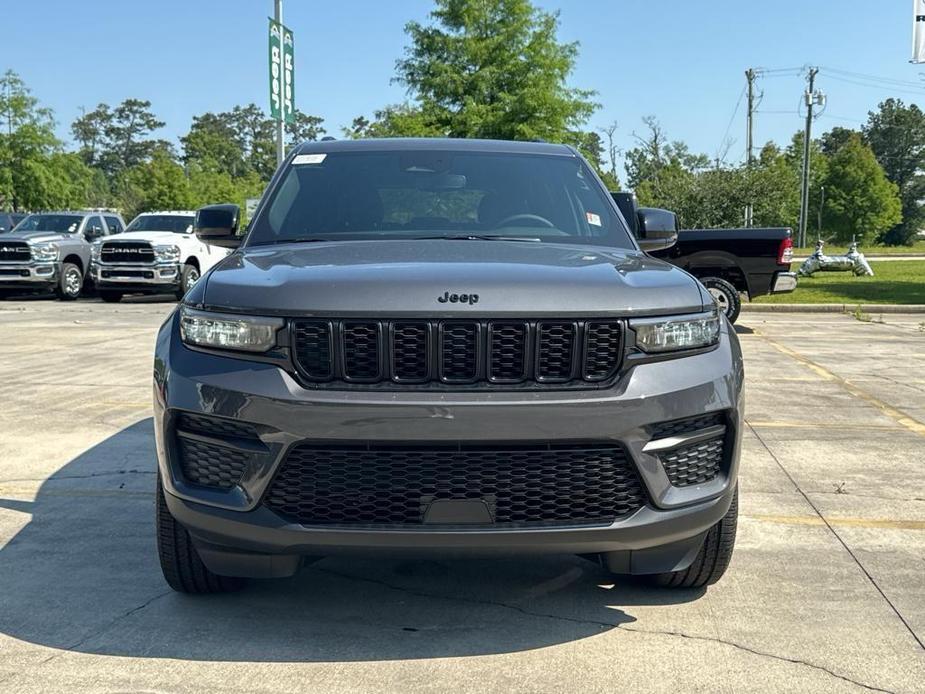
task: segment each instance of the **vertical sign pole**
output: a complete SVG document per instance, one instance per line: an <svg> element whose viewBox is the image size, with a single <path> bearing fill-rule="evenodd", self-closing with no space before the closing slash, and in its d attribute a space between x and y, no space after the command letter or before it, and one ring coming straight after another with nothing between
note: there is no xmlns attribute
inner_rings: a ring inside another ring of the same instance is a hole
<svg viewBox="0 0 925 694"><path fill-rule="evenodd" d="M278 115L276 139L277 141L277 166L281 165L285 157L285 93L284 77L281 69L280 80L280 89L279 93L280 101L280 107ZM283 34L282 0L274 0L274 18L280 33L280 51L282 55L284 45Z"/></svg>

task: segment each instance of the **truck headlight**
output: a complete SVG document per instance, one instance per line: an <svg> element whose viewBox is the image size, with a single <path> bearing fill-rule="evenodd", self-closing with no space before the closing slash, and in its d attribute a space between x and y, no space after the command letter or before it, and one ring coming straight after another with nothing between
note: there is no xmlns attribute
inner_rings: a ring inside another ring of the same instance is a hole
<svg viewBox="0 0 925 694"><path fill-rule="evenodd" d="M155 260L158 262L176 262L179 260L180 250L178 246L172 245L159 245L154 246Z"/></svg>
<svg viewBox="0 0 925 694"><path fill-rule="evenodd" d="M647 353L658 353L707 347L716 344L719 338L720 318L716 310L703 313L680 316L639 319L631 320L630 325L636 335L636 347Z"/></svg>
<svg viewBox="0 0 925 694"><path fill-rule="evenodd" d="M101 253L102 240L97 240L92 243L91 248L91 261L99 261Z"/></svg>
<svg viewBox="0 0 925 694"><path fill-rule="evenodd" d="M221 349L254 352L265 352L277 345L276 333L284 324L283 320L278 318L216 313L212 312L195 310L183 307L180 312L180 330L182 342L192 345Z"/></svg>
<svg viewBox="0 0 925 694"><path fill-rule="evenodd" d="M31 247L31 252L33 260L40 262L52 262L57 260L59 251L57 244L52 242L35 243Z"/></svg>

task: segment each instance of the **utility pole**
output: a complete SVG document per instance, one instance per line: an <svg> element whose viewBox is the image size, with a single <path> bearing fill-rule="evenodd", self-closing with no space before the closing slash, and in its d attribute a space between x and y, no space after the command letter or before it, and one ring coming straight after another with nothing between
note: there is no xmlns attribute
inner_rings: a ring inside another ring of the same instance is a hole
<svg viewBox="0 0 925 694"><path fill-rule="evenodd" d="M806 246L806 234L809 200L810 148L812 122L813 118L813 106L818 103L822 105L824 96L814 90L814 81L819 69L814 67L809 69L808 78L808 87L804 95L807 112L805 125L804 138L801 197L801 204L799 221L798 240L800 248Z"/></svg>
<svg viewBox="0 0 925 694"><path fill-rule="evenodd" d="M745 73L747 81L747 117L746 150L747 168L750 173L753 163L753 116L755 108L754 97L754 84L757 74L754 69L750 68ZM753 206L751 202L746 205L745 214L745 228L751 227L753 222Z"/></svg>
<svg viewBox="0 0 925 694"><path fill-rule="evenodd" d="M749 68L745 73L747 80L747 127L746 140L747 164L750 168L753 162L753 124L754 102L754 82L757 75L755 69Z"/></svg>
<svg viewBox="0 0 925 694"><path fill-rule="evenodd" d="M276 142L277 164L279 167L283 162L285 158L285 108L281 104L277 124ZM283 27L282 0L274 0L274 19L280 31L280 50L283 51Z"/></svg>

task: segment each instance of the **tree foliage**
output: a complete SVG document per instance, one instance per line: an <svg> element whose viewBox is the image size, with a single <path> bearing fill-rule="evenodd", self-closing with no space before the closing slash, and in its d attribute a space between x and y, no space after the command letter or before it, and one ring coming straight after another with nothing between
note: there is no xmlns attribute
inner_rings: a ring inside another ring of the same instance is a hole
<svg viewBox="0 0 925 694"><path fill-rule="evenodd" d="M92 111L86 112L72 123L71 130L73 136L80 146L80 152L86 164L100 169L113 181L120 172L134 167L151 159L155 152L162 150L172 152L172 146L167 141L153 137L153 133L165 125L163 121L158 120L151 110L151 101L129 98L113 108L101 103Z"/></svg>
<svg viewBox="0 0 925 694"><path fill-rule="evenodd" d="M910 244L925 222L925 210L922 205L925 194L925 113L915 104L907 106L900 100L891 98L879 104L877 111L869 113L868 121L863 128L864 135L886 175L898 188L902 206L902 220L881 234L881 241L892 244Z"/></svg>
<svg viewBox="0 0 925 694"><path fill-rule="evenodd" d="M880 235L900 223L902 219L902 206L897 185L888 179L870 147L863 142L859 133L852 132L847 135L829 158L826 177L826 194L824 206L824 218L827 229L834 233L837 241L845 243L855 239L859 242L873 241Z"/></svg>

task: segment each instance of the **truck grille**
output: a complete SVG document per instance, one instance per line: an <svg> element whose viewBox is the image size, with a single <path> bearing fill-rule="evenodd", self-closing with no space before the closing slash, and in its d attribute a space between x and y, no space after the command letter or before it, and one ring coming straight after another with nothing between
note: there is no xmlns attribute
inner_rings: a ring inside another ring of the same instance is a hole
<svg viewBox="0 0 925 694"><path fill-rule="evenodd" d="M150 243L144 242L119 241L103 243L100 254L100 262L107 263L150 264L154 262L154 252Z"/></svg>
<svg viewBox="0 0 925 694"><path fill-rule="evenodd" d="M12 241L5 241L0 240L0 262L29 262L31 259L31 252L28 244L24 242Z"/></svg>
<svg viewBox="0 0 925 694"><path fill-rule="evenodd" d="M624 326L620 320L391 320L299 320L292 321L292 352L297 370L304 379L320 386L333 383L451 386L574 385L601 383L614 377L622 361Z"/></svg>
<svg viewBox="0 0 925 694"><path fill-rule="evenodd" d="M264 496L263 504L289 521L309 525L423 525L428 506L437 500L482 500L493 518L492 526L542 524L605 524L632 513L645 504L645 497L633 465L620 446L580 444L488 446L431 446L383 445L329 446L303 443L290 450Z"/></svg>

